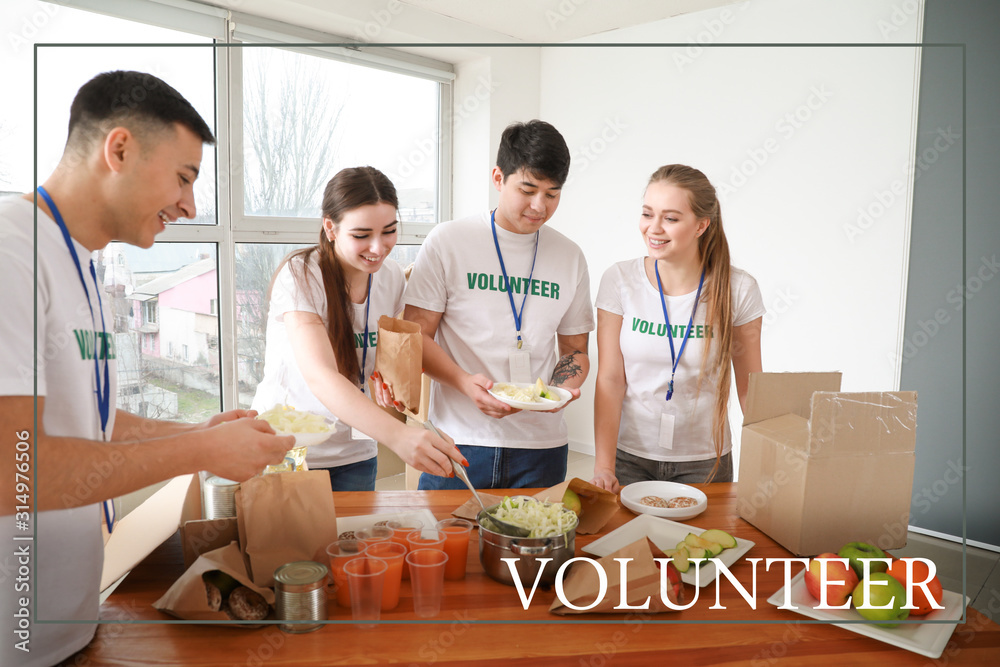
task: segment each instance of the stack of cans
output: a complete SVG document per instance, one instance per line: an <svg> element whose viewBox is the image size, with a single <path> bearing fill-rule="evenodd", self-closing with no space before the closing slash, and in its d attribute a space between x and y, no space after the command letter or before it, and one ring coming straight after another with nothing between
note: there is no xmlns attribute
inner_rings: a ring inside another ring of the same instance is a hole
<svg viewBox="0 0 1000 667"><path fill-rule="evenodd" d="M240 484L234 481L215 476L211 476L205 480L203 493L204 505L204 519L218 519L236 516L234 495Z"/></svg>
<svg viewBox="0 0 1000 667"><path fill-rule="evenodd" d="M327 618L327 599L325 590L328 568L324 565L311 561L297 561L280 566L274 571L275 589L275 603L276 615L279 620L299 622L280 625L282 630L289 633L304 633L317 630ZM304 621L316 621L311 623Z"/></svg>

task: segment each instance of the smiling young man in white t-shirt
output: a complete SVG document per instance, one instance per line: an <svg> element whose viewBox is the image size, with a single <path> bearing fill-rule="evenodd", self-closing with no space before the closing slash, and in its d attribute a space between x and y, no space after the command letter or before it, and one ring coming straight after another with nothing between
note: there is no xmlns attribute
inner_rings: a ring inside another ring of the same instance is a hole
<svg viewBox="0 0 1000 667"><path fill-rule="evenodd" d="M588 341L594 322L586 260L577 244L545 224L557 210L571 157L562 135L548 123L535 120L509 126L502 135L492 182L500 194L496 210L440 224L425 239L406 289L404 318L419 323L424 334L424 368L434 380L429 417L440 428L451 435L469 462L468 475L476 488L547 487L564 480L568 447L567 430L563 413L516 411L488 393L494 382L542 380L570 391L575 401L589 370ZM422 489L463 488L460 480L423 475L418 486Z"/></svg>
<svg viewBox="0 0 1000 667"><path fill-rule="evenodd" d="M104 548L101 529L102 502L180 474L205 470L240 482L282 459L294 438L276 436L270 426L242 410L220 414L201 424L184 424L145 419L116 409L116 366L112 314L98 284L89 255L114 240L149 248L168 222L196 216L192 187L200 167L203 143L215 142L208 125L179 93L157 77L137 72L110 72L96 76L79 90L71 108L68 139L61 163L36 193L0 199L0 282L5 288L0 334L6 353L0 357L0 432L9 444L0 487L5 503L0 509L7 545L14 545L18 563L5 562L28 573L18 582L8 576L0 600L5 638L0 645L0 665L53 665L83 648L95 634Z"/></svg>

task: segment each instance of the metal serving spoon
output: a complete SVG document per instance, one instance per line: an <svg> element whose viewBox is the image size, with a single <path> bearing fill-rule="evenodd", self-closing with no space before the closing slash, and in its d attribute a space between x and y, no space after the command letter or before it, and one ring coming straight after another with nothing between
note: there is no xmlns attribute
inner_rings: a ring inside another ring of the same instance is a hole
<svg viewBox="0 0 1000 667"><path fill-rule="evenodd" d="M528 529L500 520L486 511L486 507L478 493L471 483L463 466L449 457L451 463L455 473L470 490L482 509L477 518L481 524L484 517L496 527L500 533L510 536L519 537L527 537L530 532ZM424 427L439 437L444 439L434 425L428 419L422 423Z"/></svg>

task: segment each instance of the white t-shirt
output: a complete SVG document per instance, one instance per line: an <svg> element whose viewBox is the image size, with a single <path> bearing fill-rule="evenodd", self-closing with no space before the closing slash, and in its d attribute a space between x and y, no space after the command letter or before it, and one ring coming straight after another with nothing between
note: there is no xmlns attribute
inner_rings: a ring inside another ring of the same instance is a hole
<svg viewBox="0 0 1000 667"><path fill-rule="evenodd" d="M717 372L703 377L699 393L698 384L706 338L712 335L705 330L707 307L703 301L699 302L692 329L674 378L674 391L670 401L665 400L672 366L669 342L659 294L646 275L643 257L613 264L602 276L596 303L597 308L623 317L620 342L624 363L627 386L622 408L618 447L629 453L652 460L684 462L714 458L716 454L711 431L716 397ZM759 288L754 278L741 269L732 266L730 279L734 327L747 324L765 313ZM680 296L664 296L674 337L675 354L679 352L694 304L696 291ZM672 448L661 446L661 414L673 416ZM731 450L731 435L727 420L723 455ZM718 351L713 347L706 365L711 367Z"/></svg>
<svg viewBox="0 0 1000 667"><path fill-rule="evenodd" d="M95 393L94 340L100 338L101 326L97 297L87 264L92 253L76 242L76 249L94 310L93 320L74 264L56 223L42 211L38 211L37 270L34 274L33 204L18 197L0 198L0 284L5 286L0 332L5 351L0 357L0 396L30 396L34 394L34 298L37 294L37 395L45 399L43 424L46 434L101 440L99 412ZM96 625L78 622L97 620L103 557L100 504L89 504L75 509L41 512L28 519L31 530L18 530L12 499L6 499L2 517L8 550L0 560L7 572L16 573L21 563L15 553L26 546L32 556L27 581L7 576L0 597L0 617L6 620L5 637L0 646L0 665L51 665L84 647L95 634ZM21 639L12 633L22 597L28 598L30 611L40 620L77 621L69 624L30 623L29 654L15 648ZM113 335L108 335L111 403L107 434L113 433L117 388ZM34 441L33 415L28 412L18 430L31 432ZM108 302L102 295L106 326L114 327ZM13 455L15 434L2 434L11 445L5 449ZM89 488L63 490L72 495L88 494ZM31 451L31 470L36 470L35 451ZM14 541L33 534L34 541Z"/></svg>
<svg viewBox="0 0 1000 667"><path fill-rule="evenodd" d="M487 213L436 225L423 243L405 292L405 304L442 313L435 340L465 372L482 374L496 382L510 380L509 351L516 346L516 329ZM531 271L536 235L511 233L497 225L496 232L518 310L527 291L522 320L523 345L530 349L530 377L548 381L558 360L556 334L573 335L591 332L595 326L586 260L578 246L559 232L547 226L541 227L533 275ZM461 444L543 450L567 444L567 430L563 413L521 412L498 420L484 415L469 398L453 388L434 382L429 412L435 424Z"/></svg>
<svg viewBox="0 0 1000 667"><path fill-rule="evenodd" d="M309 448L306 459L310 468L325 468L347 465L372 458L378 453L375 441L369 438L352 439L351 428L340 420L311 392L295 360L294 354L289 344L284 318L285 313L296 311L317 313L328 326L326 294L316 252L310 255L308 282L302 283L303 260L299 255L283 266L274 282L269 305L267 325L264 376L257 389L251 408L263 413L277 404L289 404L296 408L325 416L337 422L335 432L327 441ZM383 315L395 316L401 312L405 278L402 270L392 259L386 259L379 271L373 274L368 312L368 352L364 356L365 304L353 304L352 328L354 332L359 365L365 356L364 377L368 378L374 369L379 317Z"/></svg>

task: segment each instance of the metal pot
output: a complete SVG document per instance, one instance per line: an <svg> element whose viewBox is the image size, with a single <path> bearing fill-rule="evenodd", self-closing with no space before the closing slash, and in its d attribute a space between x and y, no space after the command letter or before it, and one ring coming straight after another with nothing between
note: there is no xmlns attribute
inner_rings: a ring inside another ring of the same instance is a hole
<svg viewBox="0 0 1000 667"><path fill-rule="evenodd" d="M494 531L488 518L484 519L483 512L479 514L479 551L480 561L486 573L495 580L508 585L515 585L509 565L500 559L505 558L516 558L516 570L523 585L528 588L533 585L539 570L543 565L539 558L551 558L552 560L544 563L544 569L539 581L540 585L550 585L554 583L558 569L575 555L575 526L563 534L549 537L533 538L508 536ZM497 504L484 511L487 513L495 509Z"/></svg>

